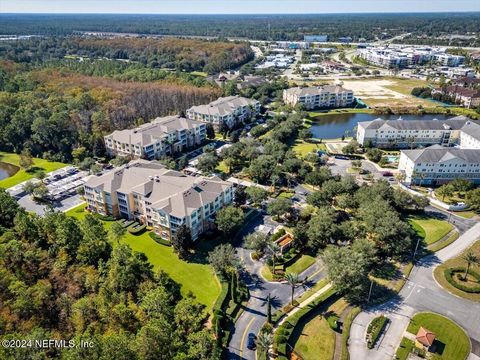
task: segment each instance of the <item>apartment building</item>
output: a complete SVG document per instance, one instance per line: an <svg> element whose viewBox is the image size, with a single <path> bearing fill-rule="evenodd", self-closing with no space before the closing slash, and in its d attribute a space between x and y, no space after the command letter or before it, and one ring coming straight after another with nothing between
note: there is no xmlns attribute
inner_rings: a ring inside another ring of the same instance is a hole
<svg viewBox="0 0 480 360"><path fill-rule="evenodd" d="M463 56L448 54L445 48L417 47L394 47L390 46L382 47L375 47L371 47L363 48L358 50L357 53L360 57L372 64L387 68L402 68L413 65L421 65L430 62L434 62L440 65L452 67L459 66L464 63L465 58Z"/></svg>
<svg viewBox="0 0 480 360"><path fill-rule="evenodd" d="M213 124L217 128L224 124L231 128L259 113L261 105L259 101L237 96L229 96L220 98L206 105L194 106L187 110L186 114L189 119Z"/></svg>
<svg viewBox="0 0 480 360"><path fill-rule="evenodd" d="M347 107L353 104L355 99L354 98L353 91L349 90L337 85L323 85L325 86L307 87L297 87L283 90L283 99L286 104L294 106L300 103L304 105L306 109L327 108Z"/></svg>
<svg viewBox="0 0 480 360"><path fill-rule="evenodd" d="M448 95L454 102L467 108L475 108L480 106L480 90L478 89L461 87L461 86L454 85L452 86L448 86L444 88L438 88L433 90L431 94L441 94Z"/></svg>
<svg viewBox="0 0 480 360"><path fill-rule="evenodd" d="M357 141L362 145L370 144L375 147L384 148L412 148L429 146L434 144L438 144L446 146L451 146L459 142L462 128L472 121L463 116L459 116L445 120L404 120L400 119L396 120L390 120L378 119L371 121L357 123Z"/></svg>
<svg viewBox="0 0 480 360"><path fill-rule="evenodd" d="M122 156L131 156L135 158L157 159L163 156L181 152L188 148L202 144L206 139L206 125L201 122L183 118L179 116L169 116L167 117L157 118L151 122L142 125L133 129L118 130L104 137L107 151L111 156L121 155Z"/></svg>
<svg viewBox="0 0 480 360"><path fill-rule="evenodd" d="M223 181L216 177L209 178L188 176L180 172L167 169L156 161L148 161L140 159L100 176L93 177L84 184L85 196L88 210L105 215L134 220L152 227L157 235L164 239L169 240L178 227L184 224L191 230L192 238L196 239L205 231L214 226L214 216L218 210L232 202L233 198L233 188L231 183Z"/></svg>
<svg viewBox="0 0 480 360"><path fill-rule="evenodd" d="M440 185L457 178L466 179L476 184L480 184L480 124L470 121L469 121L460 129L460 139L457 147L445 147L437 144L423 149L407 150L402 150L399 161L399 170L405 174L405 182L410 184L433 185Z"/></svg>
<svg viewBox="0 0 480 360"><path fill-rule="evenodd" d="M410 150L402 150L399 162L399 170L405 174L405 182L409 184L438 186L458 178L468 180L476 184L480 184L480 149L466 149L455 147L444 147L440 145L433 145L427 148Z"/></svg>

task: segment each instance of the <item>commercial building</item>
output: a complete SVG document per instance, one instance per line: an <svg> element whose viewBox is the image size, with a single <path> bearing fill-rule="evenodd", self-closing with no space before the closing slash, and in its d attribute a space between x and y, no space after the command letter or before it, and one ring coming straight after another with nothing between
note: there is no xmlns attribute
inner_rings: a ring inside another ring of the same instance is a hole
<svg viewBox="0 0 480 360"><path fill-rule="evenodd" d="M135 160L120 168L111 171L103 175L90 178L84 185L85 195L88 210L94 212L119 218L134 220L152 227L157 235L164 239L169 240L178 227L184 224L191 230L192 238L197 239L199 235L213 226L214 216L218 210L232 202L233 198L233 191L232 184L215 177L209 178L187 176L180 172L167 169L156 161Z"/></svg>
<svg viewBox="0 0 480 360"><path fill-rule="evenodd" d="M390 120L378 119L371 121L357 123L357 141L364 146L368 144L375 147L384 148L410 148L423 147L435 144L450 146L459 143L461 130L472 121L463 116L459 116L446 120L404 120L400 119L396 120Z"/></svg>
<svg viewBox="0 0 480 360"><path fill-rule="evenodd" d="M261 105L259 101L237 96L221 97L207 105L194 106L187 110L186 114L189 119L213 124L217 128L225 124L230 128L231 128L259 113Z"/></svg>
<svg viewBox="0 0 480 360"><path fill-rule="evenodd" d="M305 35L304 37L304 41L309 43L314 42L327 42L328 40L328 35Z"/></svg>
<svg viewBox="0 0 480 360"><path fill-rule="evenodd" d="M206 137L206 127L204 123L183 118L179 116L169 116L167 117L157 118L153 121L142 125L136 128L117 131L104 137L107 151L111 156L119 155L124 156L131 156L135 158L157 159L165 155L181 152L188 148L198 145L205 141Z"/></svg>
<svg viewBox="0 0 480 360"><path fill-rule="evenodd" d="M457 147L445 147L437 144L423 149L407 150L402 150L399 161L399 170L405 174L405 182L410 184L431 185L440 185L458 178L468 180L476 184L480 184L480 124L469 121L460 129L460 139Z"/></svg>
<svg viewBox="0 0 480 360"><path fill-rule="evenodd" d="M353 91L349 90L337 85L324 85L326 86L308 87L297 87L283 90L283 99L286 104L294 106L300 103L304 105L306 109L327 108L348 107L354 103Z"/></svg>

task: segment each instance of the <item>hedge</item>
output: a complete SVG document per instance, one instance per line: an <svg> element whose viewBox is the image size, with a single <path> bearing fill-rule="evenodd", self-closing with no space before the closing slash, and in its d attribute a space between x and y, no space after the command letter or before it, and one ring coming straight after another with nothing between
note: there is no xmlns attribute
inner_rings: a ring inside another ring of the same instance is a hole
<svg viewBox="0 0 480 360"><path fill-rule="evenodd" d="M150 232L149 235L154 241L160 244L167 246L171 246L171 242L162 238L153 232Z"/></svg>
<svg viewBox="0 0 480 360"><path fill-rule="evenodd" d="M115 221L115 218L111 216L104 215L97 213L95 213L95 216L99 219L103 221Z"/></svg>
<svg viewBox="0 0 480 360"><path fill-rule="evenodd" d="M214 310L220 311L223 313L227 305L228 307L229 296L230 292L229 289L229 283L224 281L221 281L221 291L213 307Z"/></svg>
<svg viewBox="0 0 480 360"><path fill-rule="evenodd" d="M312 311L314 310L323 303L331 298L337 293L332 287L318 298L305 307L296 312L295 314L287 318L285 322L279 327L275 334L274 340L274 344L276 348L278 355L277 359L282 360L287 360L287 344L290 339L291 334L293 333L295 328L300 321Z"/></svg>
<svg viewBox="0 0 480 360"><path fill-rule="evenodd" d="M383 315L382 315L373 319L370 323L367 328L366 338L367 342L367 348L372 349L375 345L389 320L388 319L388 318Z"/></svg>
<svg viewBox="0 0 480 360"><path fill-rule="evenodd" d="M142 233L146 230L146 225L144 224L142 225L132 225L127 228L127 231L132 234L134 235L138 235Z"/></svg>
<svg viewBox="0 0 480 360"><path fill-rule="evenodd" d="M469 293L480 293L480 285L475 287L469 287L465 286L453 279L453 275L457 273L465 273L465 268L461 267L457 267L455 268L447 268L444 272L444 274L446 279L451 285L460 290ZM468 273L470 275L474 277L480 282L480 274L477 273L470 269Z"/></svg>

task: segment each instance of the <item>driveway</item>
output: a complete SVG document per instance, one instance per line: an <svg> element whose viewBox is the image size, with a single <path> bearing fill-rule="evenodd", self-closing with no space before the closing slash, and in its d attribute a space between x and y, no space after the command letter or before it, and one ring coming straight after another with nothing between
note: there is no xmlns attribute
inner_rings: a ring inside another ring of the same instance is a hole
<svg viewBox="0 0 480 360"><path fill-rule="evenodd" d="M452 295L439 286L434 279L433 274L434 268L443 262L458 255L467 248L480 237L480 223L476 223L461 235L454 243L432 255L424 258L414 267L406 284L395 299L365 311L359 314L352 325L350 334L349 351L352 359L384 360L391 359L398 346L411 317L417 312L426 311L435 312L450 318L464 328L468 334L472 343L472 353L469 359L475 359L476 356L480 356L480 304L475 302ZM368 350L364 341L366 328L372 319L382 313L391 319L391 324L375 349Z"/></svg>
<svg viewBox="0 0 480 360"><path fill-rule="evenodd" d="M240 316L235 325L229 345L227 359L255 359L255 351L247 349L247 337L248 333L258 334L266 320L267 314L267 302L266 300L269 293L272 300L272 312L288 304L291 297L291 287L283 283L265 281L260 275L260 271L263 265L262 261L253 261L250 256L252 251L239 246L236 252L243 262L246 269L247 273L244 279L250 291L250 298L245 310ZM320 261L318 261L299 275L301 279L307 278L307 287L300 287L295 290L294 296L297 297L302 294L320 280L326 276L323 266ZM242 235L252 232L256 226L265 223L265 219L260 216L256 220L249 224Z"/></svg>

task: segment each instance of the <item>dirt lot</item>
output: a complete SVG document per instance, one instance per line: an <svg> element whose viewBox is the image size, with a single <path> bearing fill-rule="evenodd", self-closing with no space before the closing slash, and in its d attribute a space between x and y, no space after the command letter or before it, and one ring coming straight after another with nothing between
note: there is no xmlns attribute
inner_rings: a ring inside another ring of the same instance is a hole
<svg viewBox="0 0 480 360"><path fill-rule="evenodd" d="M409 93L414 87L423 86L427 86L426 82L419 80L388 78L382 78L380 79L343 80L343 86L354 91L354 95L371 107L381 107L385 106L394 107L415 107L419 105L428 106L433 106L432 102L414 97Z"/></svg>

